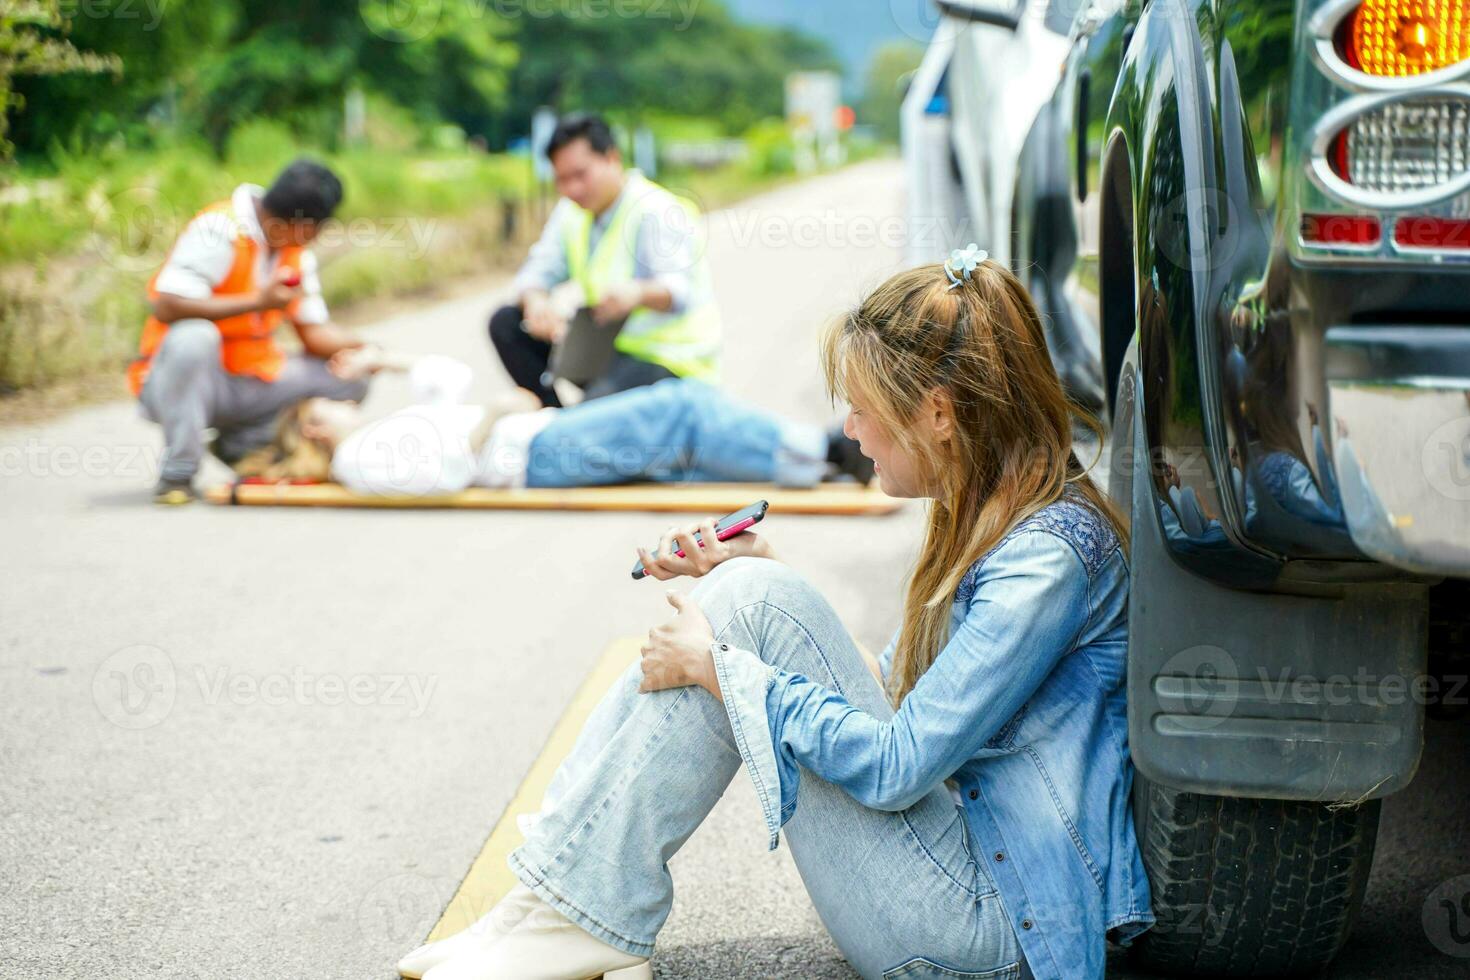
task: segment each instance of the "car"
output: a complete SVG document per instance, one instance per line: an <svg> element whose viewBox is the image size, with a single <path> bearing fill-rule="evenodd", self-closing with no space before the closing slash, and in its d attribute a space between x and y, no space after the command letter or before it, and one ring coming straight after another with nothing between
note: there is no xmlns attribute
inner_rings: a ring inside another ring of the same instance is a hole
<svg viewBox="0 0 1470 980"><path fill-rule="evenodd" d="M1029 233L1046 201L1037 197L1032 168L1034 153L1022 153L1048 121L1046 114L1069 50L1068 37L1079 0L1010 3L991 0L940 0L939 18L921 66L915 73L902 108L901 127L909 190L909 260L914 263L942 260L951 248L975 241L996 261L1013 266L1034 297L1046 324L1049 348L1069 395L1088 408L1101 408L1103 391L1099 352L1091 344L1096 336L1033 271Z"/></svg>
<svg viewBox="0 0 1470 980"><path fill-rule="evenodd" d="M1383 798L1406 787L1420 763L1426 713L1461 703L1470 607L1470 7L1465 0L1082 0L1058 84L1030 124L1014 173L1009 258L1050 318L1089 341L1062 352L1061 377L1087 375L1072 359L1094 357L1110 433L1108 492L1130 516L1129 742L1136 769L1133 812L1159 922L1133 945L1136 957L1164 972L1251 975L1310 973L1331 962L1348 935L1366 892Z"/></svg>

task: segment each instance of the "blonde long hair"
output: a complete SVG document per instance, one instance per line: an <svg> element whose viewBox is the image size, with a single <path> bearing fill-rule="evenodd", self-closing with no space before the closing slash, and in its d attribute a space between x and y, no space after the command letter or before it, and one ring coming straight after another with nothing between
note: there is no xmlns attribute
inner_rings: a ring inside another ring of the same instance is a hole
<svg viewBox="0 0 1470 980"><path fill-rule="evenodd" d="M942 265L927 265L897 274L873 291L856 310L831 325L822 338L822 362L829 392L837 400L856 390L871 404L875 423L915 460L929 485L938 488L929 509L924 543L908 583L901 629L889 681L894 704L901 702L947 642L951 602L966 572L1016 524L1061 497L1069 485L1112 525L1127 550L1126 518L1091 480L1072 449L1072 421L1075 416L1102 438L1102 424L1066 398L1049 355L1036 307L1020 282L999 264L985 260L960 287L952 288ZM954 435L940 447L921 445L909 427L930 389L944 388L955 409Z"/></svg>
<svg viewBox="0 0 1470 980"><path fill-rule="evenodd" d="M308 438L302 432L303 415L307 411L310 399L301 401L282 411L278 417L274 437L270 443L252 452L235 464L235 470L241 477L262 479L268 482L295 481L326 481L331 473L332 449L325 443Z"/></svg>

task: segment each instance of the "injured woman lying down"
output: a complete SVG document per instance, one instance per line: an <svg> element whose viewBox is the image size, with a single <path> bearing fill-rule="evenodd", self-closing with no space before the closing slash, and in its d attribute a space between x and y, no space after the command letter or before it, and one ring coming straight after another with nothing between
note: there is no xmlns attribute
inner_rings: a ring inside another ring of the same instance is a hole
<svg viewBox="0 0 1470 980"><path fill-rule="evenodd" d="M376 361L347 366L350 371L406 370L414 404L377 420L365 420L357 403L310 397L282 413L274 441L237 464L239 474L269 481L333 481L362 494L417 496L450 493L474 486L497 488L601 486L635 482L766 482L800 488L831 479L871 480L872 465L840 430L789 420L743 403L705 383L675 377L568 408L544 408L533 393L520 388L486 406L465 403L472 376L465 364L439 355L405 359L369 349L352 356Z"/></svg>

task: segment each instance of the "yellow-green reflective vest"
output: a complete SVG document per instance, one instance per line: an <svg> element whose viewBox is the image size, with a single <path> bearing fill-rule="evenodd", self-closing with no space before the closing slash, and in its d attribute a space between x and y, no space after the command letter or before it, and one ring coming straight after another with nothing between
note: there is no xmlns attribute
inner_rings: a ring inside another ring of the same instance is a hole
<svg viewBox="0 0 1470 980"><path fill-rule="evenodd" d="M566 223L564 245L569 278L582 288L586 305L595 306L607 285L634 280L637 236L645 214L652 212L662 220L688 221L690 229L698 229L699 212L694 205L636 173L628 173L622 195L595 249L588 252L594 214L574 205L574 219ZM633 310L615 341L615 348L632 357L662 365L676 375L713 383L719 380L720 317L713 300L709 269L701 241L695 248L689 305L681 314L641 308Z"/></svg>

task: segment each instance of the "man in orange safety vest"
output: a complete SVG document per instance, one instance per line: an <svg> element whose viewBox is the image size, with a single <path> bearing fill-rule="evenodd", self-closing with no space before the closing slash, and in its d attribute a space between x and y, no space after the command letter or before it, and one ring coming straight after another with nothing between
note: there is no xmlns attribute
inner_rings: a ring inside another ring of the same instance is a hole
<svg viewBox="0 0 1470 980"><path fill-rule="evenodd" d="M230 199L205 207L185 228L147 289L152 312L143 329L138 355L128 368L128 380L145 416L163 428L165 447L155 499L163 503L183 503L195 499L193 479L202 459L206 429L219 433L209 449L229 464L271 440L275 419L283 409L312 396L360 401L367 391L367 379L331 360L336 353L363 345L330 322L310 244L342 200L342 185L334 173L319 163L300 158L285 168L267 191L250 183L237 187ZM303 352L287 356L273 337L281 323L289 323L300 338Z"/></svg>

